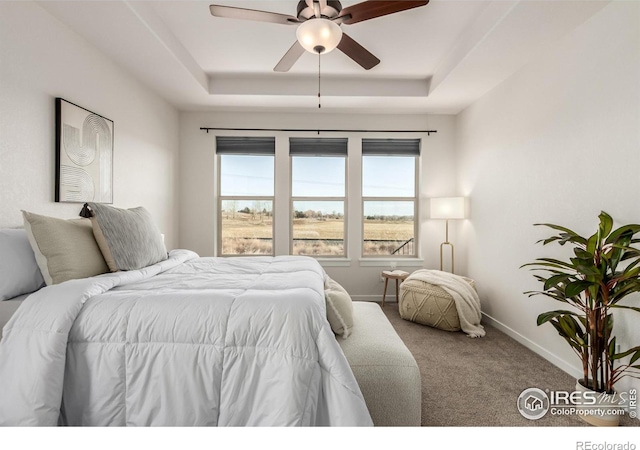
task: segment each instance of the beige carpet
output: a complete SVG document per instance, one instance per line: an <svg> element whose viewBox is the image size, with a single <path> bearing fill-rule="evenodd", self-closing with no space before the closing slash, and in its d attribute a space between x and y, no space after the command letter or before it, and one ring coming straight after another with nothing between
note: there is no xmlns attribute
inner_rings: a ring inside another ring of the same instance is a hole
<svg viewBox="0 0 640 450"><path fill-rule="evenodd" d="M420 368L422 379L422 426L589 426L576 416L555 416L548 413L542 419L531 421L521 416L516 407L517 398L524 389L531 387L554 390L574 390L575 379L495 328L485 325L487 333L484 338L471 339L461 332L447 332L400 319L396 303L387 303L383 309L395 329L415 358ZM620 425L639 426L640 422L624 416Z"/></svg>

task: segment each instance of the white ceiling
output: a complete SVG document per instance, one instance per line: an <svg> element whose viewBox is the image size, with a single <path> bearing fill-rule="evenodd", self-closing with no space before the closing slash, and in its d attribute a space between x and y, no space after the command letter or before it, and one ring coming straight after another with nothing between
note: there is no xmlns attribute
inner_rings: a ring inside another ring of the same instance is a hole
<svg viewBox="0 0 640 450"><path fill-rule="evenodd" d="M322 56L322 112L458 113L523 66L533 57L550 48L609 2L595 0L569 1L547 0L431 0L427 6L342 27L344 31L379 58L382 63L367 72L338 50ZM294 42L296 26L211 17L208 7L211 3L296 15L297 0L209 1L40 1L41 6L181 110L224 110L317 111L317 56L306 52L288 73L276 73L271 70ZM343 8L360 2L344 0Z"/></svg>

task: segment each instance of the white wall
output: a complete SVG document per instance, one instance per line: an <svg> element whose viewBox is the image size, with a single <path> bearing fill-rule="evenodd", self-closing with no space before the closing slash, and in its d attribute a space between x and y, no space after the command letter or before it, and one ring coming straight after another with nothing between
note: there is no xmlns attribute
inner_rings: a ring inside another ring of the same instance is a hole
<svg viewBox="0 0 640 450"><path fill-rule="evenodd" d="M169 248L177 246L178 112L164 101L36 4L31 2L0 2L0 227L13 227L22 225L20 209L63 218L77 217L82 204L54 203L55 155L55 97L60 97L114 120L114 206L121 207L145 206L157 221Z"/></svg>
<svg viewBox="0 0 640 450"><path fill-rule="evenodd" d="M456 121L456 138L459 192L470 197L471 219L462 226L463 234L459 241L466 243L466 272L476 280L483 304L483 311L511 329L525 343L576 376L581 373L579 360L550 325L536 326L536 315L546 310L561 309L562 305L542 297L527 298L522 291L541 288L530 272L518 267L539 257L554 255L553 248L534 243L549 232L531 225L540 221L564 225L588 236L596 231L598 213L603 209L613 216L617 224L640 223L640 72L640 4L636 2L613 2L565 39L535 58L527 66L459 115ZM619 315L616 319L623 348L640 344L640 313ZM626 378L619 388L627 388L632 381Z"/></svg>
<svg viewBox="0 0 640 450"><path fill-rule="evenodd" d="M276 198L289 198L289 173L288 136L317 136L317 133L283 132L252 132L222 131L206 133L200 127L315 129L427 130L434 129L439 132L428 137L424 134L342 133L335 134L323 133L323 137L340 136L349 138L348 181L348 217L361 217L360 185L361 181L360 140L364 137L422 137L421 178L420 196L424 198L452 195L455 188L453 116L401 115L344 115L311 113L307 114L283 114L203 113L180 113L180 246L193 250L204 256L215 256L216 224L215 135L272 135L276 137L276 153L285 157L277 158L276 175ZM360 257L361 221L351 219L348 223L348 261L345 267L325 267L327 273L345 286L355 299L381 299L383 286L379 279L380 271L390 268L387 261L376 267L361 267ZM412 270L421 267L437 268L439 264L438 247L444 236L444 224L439 221L428 221L427 201L420 204L421 228L420 236L422 261L414 263ZM287 254L289 250L289 201L277 201L274 214L276 222L276 254Z"/></svg>

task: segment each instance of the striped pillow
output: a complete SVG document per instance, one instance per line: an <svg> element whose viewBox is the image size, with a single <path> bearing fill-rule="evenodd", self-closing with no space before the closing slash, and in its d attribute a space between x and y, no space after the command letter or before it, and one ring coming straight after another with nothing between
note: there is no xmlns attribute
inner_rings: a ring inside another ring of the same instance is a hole
<svg viewBox="0 0 640 450"><path fill-rule="evenodd" d="M87 203L82 214L88 209L92 224L95 239L111 272L139 269L167 259L167 252L160 231L147 210L142 207L130 209L121 209L99 203Z"/></svg>

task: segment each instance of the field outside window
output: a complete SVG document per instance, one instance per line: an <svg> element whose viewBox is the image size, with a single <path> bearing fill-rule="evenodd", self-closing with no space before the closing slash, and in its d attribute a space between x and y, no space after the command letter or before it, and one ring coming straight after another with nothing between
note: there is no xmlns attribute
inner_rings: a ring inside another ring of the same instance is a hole
<svg viewBox="0 0 640 450"><path fill-rule="evenodd" d="M320 256L332 256L337 257L346 255L345 236L345 177L346 157L311 156L292 156L292 254L297 255Z"/></svg>
<svg viewBox="0 0 640 450"><path fill-rule="evenodd" d="M220 155L220 206L219 210L220 226L219 255L274 255L273 235L274 225L273 219L274 187L274 156L242 155Z"/></svg>
<svg viewBox="0 0 640 450"><path fill-rule="evenodd" d="M412 156L363 156L363 256L382 256L405 257L417 256L416 233L416 164L417 158Z"/></svg>

